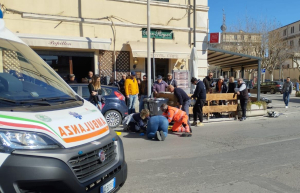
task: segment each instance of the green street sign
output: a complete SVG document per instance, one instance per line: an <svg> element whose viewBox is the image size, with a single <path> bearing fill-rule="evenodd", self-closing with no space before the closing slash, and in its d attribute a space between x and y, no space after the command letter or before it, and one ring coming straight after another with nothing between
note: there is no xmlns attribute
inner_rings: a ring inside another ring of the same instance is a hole
<svg viewBox="0 0 300 193"><path fill-rule="evenodd" d="M173 31L171 30L165 30L155 29L151 29L151 34L150 38L163 39L173 39ZM147 38L147 28L143 28L142 31L142 38Z"/></svg>

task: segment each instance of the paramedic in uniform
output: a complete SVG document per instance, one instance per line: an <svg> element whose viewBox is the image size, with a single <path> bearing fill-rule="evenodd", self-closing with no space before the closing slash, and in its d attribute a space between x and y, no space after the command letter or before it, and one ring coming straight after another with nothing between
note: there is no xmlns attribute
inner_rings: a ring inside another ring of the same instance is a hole
<svg viewBox="0 0 300 193"><path fill-rule="evenodd" d="M162 115L166 117L167 118L169 123L173 121L174 121L174 126L173 124L172 131L175 132L183 132L191 134L190 129L190 128L188 124L188 115L183 111L175 107L168 106L168 105L164 103L160 107L163 113Z"/></svg>

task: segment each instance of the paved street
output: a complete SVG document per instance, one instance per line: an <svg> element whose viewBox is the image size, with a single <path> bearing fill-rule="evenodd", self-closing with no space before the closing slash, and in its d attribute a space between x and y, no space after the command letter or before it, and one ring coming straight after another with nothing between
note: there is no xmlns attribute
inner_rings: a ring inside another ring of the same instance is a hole
<svg viewBox="0 0 300 193"><path fill-rule="evenodd" d="M253 192L257 193L286 192L300 192L300 185L299 181L300 173L300 133L299 120L300 98L291 97L290 109L285 109L282 100L282 95L273 95L267 94L263 96L273 99L274 110L284 113L278 118L270 118L266 117L250 118L244 122L232 121L208 123L203 127L194 127L193 132L193 137L189 138L182 138L176 135L169 135L165 142L151 141L141 137L137 134L122 133L122 137L125 147L126 158L128 165L128 178L120 193L161 192L195 192L208 193L212 192L231 193L248 193Z"/></svg>

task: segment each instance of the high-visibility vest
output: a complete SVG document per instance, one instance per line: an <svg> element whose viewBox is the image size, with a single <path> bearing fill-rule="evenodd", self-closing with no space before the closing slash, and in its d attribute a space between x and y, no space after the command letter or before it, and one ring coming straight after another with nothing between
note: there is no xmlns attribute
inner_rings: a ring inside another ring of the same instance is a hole
<svg viewBox="0 0 300 193"><path fill-rule="evenodd" d="M163 113L163 116L166 116L170 124L171 121L175 121L176 122L182 120L182 118L185 114L186 115L185 111L183 111L175 107L168 106L168 110L167 113Z"/></svg>

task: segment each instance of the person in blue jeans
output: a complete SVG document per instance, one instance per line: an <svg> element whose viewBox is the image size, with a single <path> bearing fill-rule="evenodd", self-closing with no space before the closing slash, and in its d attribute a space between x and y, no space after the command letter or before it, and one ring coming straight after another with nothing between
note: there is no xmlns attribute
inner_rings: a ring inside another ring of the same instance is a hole
<svg viewBox="0 0 300 193"><path fill-rule="evenodd" d="M164 141L167 136L168 132L168 129L169 123L166 117L162 116L152 116L148 122L147 129L147 135L148 139L155 139L160 141Z"/></svg>
<svg viewBox="0 0 300 193"><path fill-rule="evenodd" d="M291 94L293 89L293 85L291 81L290 82L290 77L287 77L287 79L285 83L283 85L282 91L283 95L283 99L285 104L285 108L288 108L288 106L290 95Z"/></svg>

